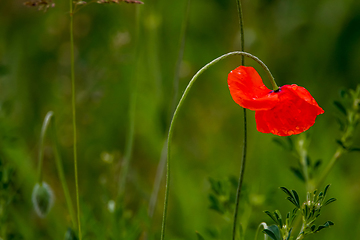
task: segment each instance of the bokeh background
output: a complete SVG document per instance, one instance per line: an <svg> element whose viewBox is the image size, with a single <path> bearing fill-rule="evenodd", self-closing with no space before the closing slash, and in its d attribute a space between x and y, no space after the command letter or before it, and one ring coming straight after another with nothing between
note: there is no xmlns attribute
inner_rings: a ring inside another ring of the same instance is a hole
<svg viewBox="0 0 360 240"><path fill-rule="evenodd" d="M155 0L144 0L144 5L124 4L89 4L74 15L76 92L80 202L84 239L159 239L165 184L162 180L153 216L148 217L148 206L170 119L182 25L185 17L187 1ZM53 156L51 141L46 140L44 168L44 179L53 189L56 203L44 220L35 214L31 201L31 193L37 178L37 161L41 126L46 113L54 110L64 171L74 201L75 195L72 147L69 17L69 1L56 1L56 6L46 12L24 6L22 0L0 1L0 164L2 185L0 198L0 238L5 239L63 239L67 229L71 224ZM360 78L360 2L355 0L286 1L282 0L244 0L245 50L259 57L271 70L279 85L295 83L308 89L325 112L317 118L315 125L306 132L311 159L323 159L320 173L334 153L341 133L336 118L340 114L332 102L339 99L340 89L356 88ZM232 100L227 87L227 74L240 64L240 57L234 56L222 61L205 72L194 85L175 126L172 156L172 173L167 231L167 239L196 239L195 231L199 231L206 239L224 239L230 236L232 221L209 208L210 178L223 181L239 174L243 132L243 110ZM273 141L282 137L257 132L253 112L248 110L248 160L245 175L245 185L240 210L240 221L246 229L245 239L253 239L257 226L263 221L273 224L263 211L279 209L284 214L293 208L279 188L281 186L297 190L303 201L306 192L304 184L290 171L290 167L297 166L296 159ZM179 74L178 99L193 75L204 65L220 55L241 48L236 1L210 0L192 0L190 4L184 51ZM353 152L343 156L328 177L325 183L332 183L328 196L339 199L325 208L318 225L330 219L336 225L307 239L358 239L360 235L360 154ZM117 201L120 177L130 127L130 96L136 96L133 148L123 201ZM269 87L264 71L248 58L246 64L256 67ZM354 146L360 147L359 129L355 133ZM115 218L114 207L123 210Z"/></svg>

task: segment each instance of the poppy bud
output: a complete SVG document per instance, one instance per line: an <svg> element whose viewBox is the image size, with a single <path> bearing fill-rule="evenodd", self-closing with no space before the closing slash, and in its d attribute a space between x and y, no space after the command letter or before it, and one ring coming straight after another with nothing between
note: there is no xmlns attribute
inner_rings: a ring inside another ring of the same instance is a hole
<svg viewBox="0 0 360 240"><path fill-rule="evenodd" d="M37 183L34 187L32 194L32 201L35 211L39 217L44 218L52 207L54 200L54 196L53 192L48 184L44 182L40 183L42 184Z"/></svg>

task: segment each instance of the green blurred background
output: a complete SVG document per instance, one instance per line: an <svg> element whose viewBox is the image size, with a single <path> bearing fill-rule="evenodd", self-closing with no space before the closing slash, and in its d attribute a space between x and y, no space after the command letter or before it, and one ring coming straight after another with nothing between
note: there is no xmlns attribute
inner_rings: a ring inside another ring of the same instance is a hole
<svg viewBox="0 0 360 240"><path fill-rule="evenodd" d="M75 14L75 57L80 201L84 239L159 239L165 182L162 182L153 218L147 216L148 206L171 114L174 78L180 43L181 28L184 18L187 1L155 0L144 0L145 5L121 4L90 4ZM0 4L0 152L2 182L1 197L1 238L6 239L63 239L70 221L53 157L51 141L46 140L44 171L44 180L55 190L55 205L45 219L38 218L32 207L31 193L36 181L40 131L45 114L50 110L54 111L65 172L72 196L75 201L72 138L69 22L69 1L56 1L56 6L45 12L24 6L22 0L3 1ZM271 70L279 85L295 83L308 89L325 112L317 118L315 125L308 132L310 157L328 162L335 150L340 133L336 118L339 113L332 103L339 98L340 89L355 88L360 78L360 0L321 0L317 1L285 0L244 0L245 50L259 57ZM202 233L206 239L229 239L232 222L209 208L210 178L222 180L239 175L243 130L242 110L231 98L226 81L228 73L240 64L240 57L234 56L219 63L204 73L192 89L176 124L172 151L173 161L167 232L167 239L196 239L195 231ZM273 142L277 136L257 132L253 112L248 110L248 160L245 175L245 189L240 211L240 221L247 226L246 239L253 239L258 224L263 221L273 224L263 211L278 209L284 214L293 208L278 187L285 186L298 191L304 201L305 187L289 169L296 164L296 159ZM179 76L179 95L183 92L191 77L204 65L222 54L239 49L240 39L236 0L191 0L183 59ZM332 220L336 225L308 239L358 239L360 235L360 203L359 152L344 155L325 181L332 184L329 195L339 200L326 208L318 223ZM119 203L124 211L121 215L121 225L113 215L111 205L116 199L129 127L129 100L136 90L135 128L133 153L128 173L124 200ZM245 64L254 66L266 80L265 72L250 59ZM353 144L359 148L360 140L357 136ZM116 230L120 232L119 238L114 238ZM138 31L138 45L135 39Z"/></svg>

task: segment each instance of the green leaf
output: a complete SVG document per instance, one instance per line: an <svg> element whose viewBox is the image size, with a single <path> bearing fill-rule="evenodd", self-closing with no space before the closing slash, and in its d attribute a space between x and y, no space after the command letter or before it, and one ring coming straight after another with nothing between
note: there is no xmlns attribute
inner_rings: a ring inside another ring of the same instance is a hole
<svg viewBox="0 0 360 240"><path fill-rule="evenodd" d="M303 210L304 211L303 214L307 220L308 217L309 211L309 208L307 204L305 204L305 206Z"/></svg>
<svg viewBox="0 0 360 240"><path fill-rule="evenodd" d="M275 215L274 217L272 213L268 211L264 211L264 213L268 215L276 224L280 224L279 223L276 218Z"/></svg>
<svg viewBox="0 0 360 240"><path fill-rule="evenodd" d="M347 97L349 94L347 90L345 89L341 89L340 92L340 97L343 98Z"/></svg>
<svg viewBox="0 0 360 240"><path fill-rule="evenodd" d="M341 121L341 119L337 117L335 118L338 123L340 126L340 131L344 131L345 127L345 125L343 121L342 119Z"/></svg>
<svg viewBox="0 0 360 240"><path fill-rule="evenodd" d="M219 195L219 191L217 183L213 178L209 178L209 182L212 190L213 191L218 195Z"/></svg>
<svg viewBox="0 0 360 240"><path fill-rule="evenodd" d="M222 214L225 212L221 209L221 208L220 204L217 198L217 197L212 194L211 193L208 197L210 201L210 205L209 208L218 212Z"/></svg>
<svg viewBox="0 0 360 240"><path fill-rule="evenodd" d="M331 198L329 199L322 205L325 206L337 200L335 198Z"/></svg>
<svg viewBox="0 0 360 240"><path fill-rule="evenodd" d="M319 226L315 232L314 230L314 233L318 232L323 229L327 228L334 225L334 223L330 221L328 221L322 225Z"/></svg>
<svg viewBox="0 0 360 240"><path fill-rule="evenodd" d="M300 208L299 198L298 195L295 190L291 190L293 191L291 193L287 188L283 187L280 187L289 197L286 198L298 208Z"/></svg>
<svg viewBox="0 0 360 240"><path fill-rule="evenodd" d="M338 101L334 101L334 104L340 111L341 112L346 116L347 116L347 112L346 108L342 105L343 104Z"/></svg>
<svg viewBox="0 0 360 240"><path fill-rule="evenodd" d="M347 150L352 151L360 151L360 148L350 148Z"/></svg>
<svg viewBox="0 0 360 240"><path fill-rule="evenodd" d="M292 192L297 204L297 207L300 208L300 202L299 197L296 191L294 190L292 190Z"/></svg>
<svg viewBox="0 0 360 240"><path fill-rule="evenodd" d="M320 159L316 161L313 168L315 169L313 170L317 170L320 165L321 165L322 161L321 159Z"/></svg>
<svg viewBox="0 0 360 240"><path fill-rule="evenodd" d="M287 240L289 240L291 236L292 229L292 227L289 231L288 235L286 239Z"/></svg>
<svg viewBox="0 0 360 240"><path fill-rule="evenodd" d="M280 187L280 189L284 191L288 196L292 197L292 195L290 191L285 187Z"/></svg>
<svg viewBox="0 0 360 240"><path fill-rule="evenodd" d="M337 145L338 144L346 150L347 150L347 148L341 140L336 140Z"/></svg>
<svg viewBox="0 0 360 240"><path fill-rule="evenodd" d="M297 177L303 182L305 182L305 179L302 173L299 169L292 167L290 168L291 170L295 175Z"/></svg>
<svg viewBox="0 0 360 240"><path fill-rule="evenodd" d="M205 240L201 235L200 233L196 231L196 233L198 240Z"/></svg>
<svg viewBox="0 0 360 240"><path fill-rule="evenodd" d="M263 230L263 233L267 234L271 239L276 240L282 240L279 228L275 225L272 225L270 226L266 229Z"/></svg>
<svg viewBox="0 0 360 240"><path fill-rule="evenodd" d="M283 225L281 213L277 210L276 211L275 209L274 214L278 221L280 227L281 229Z"/></svg>
<svg viewBox="0 0 360 240"><path fill-rule="evenodd" d="M273 232L267 229L264 229L262 232L266 234L272 239L274 240L278 240Z"/></svg>
<svg viewBox="0 0 360 240"><path fill-rule="evenodd" d="M272 139L274 143L275 143L281 147L285 150L289 150L288 146L286 146L286 144L281 140L277 138L274 138Z"/></svg>
<svg viewBox="0 0 360 240"><path fill-rule="evenodd" d="M326 195L328 190L331 185L329 184L325 187L324 192L324 198Z"/></svg>

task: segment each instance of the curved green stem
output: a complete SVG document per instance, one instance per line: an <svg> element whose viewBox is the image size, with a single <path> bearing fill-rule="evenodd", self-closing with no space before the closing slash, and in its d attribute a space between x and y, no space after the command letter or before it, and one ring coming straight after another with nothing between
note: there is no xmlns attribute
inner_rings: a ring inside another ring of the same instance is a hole
<svg viewBox="0 0 360 240"><path fill-rule="evenodd" d="M73 148L74 166L75 184L76 190L76 194L77 216L77 224L78 228L79 240L83 239L82 238L81 230L80 211L79 194L78 179L77 158L77 142L76 121L76 114L75 93L75 69L74 48L74 38L73 29L74 25L73 16L73 2L74 1L70 0L70 34L71 56L71 74L72 96L72 114L73 120L72 118L73 128Z"/></svg>
<svg viewBox="0 0 360 240"><path fill-rule="evenodd" d="M161 240L163 240L165 236L165 232L167 213L168 201L169 193L170 175L170 171L171 159L170 161L171 153L170 148L172 140L173 131L174 123L178 116L178 113L182 106L192 86L199 76L206 70L211 66L220 61L230 56L235 55L242 55L250 58L254 60L263 67L269 77L273 79L272 75L266 65L259 59L253 55L245 52L239 51L234 51L236 52L231 52L223 55L215 59L207 64L196 73L190 81L185 90L176 108L172 118L168 134L167 153L167 164L166 185L165 194L164 207L162 225L161 236Z"/></svg>
<svg viewBox="0 0 360 240"><path fill-rule="evenodd" d="M258 238L258 234L260 230L261 226L262 227L265 229L267 229L267 224L265 222L261 222L263 223L260 223L258 227L256 232L255 237L254 239L257 240ZM264 234L264 240L267 240L268 239L267 234Z"/></svg>
<svg viewBox="0 0 360 240"><path fill-rule="evenodd" d="M64 193L66 202L73 226L76 228L76 223L74 211L72 202L66 181L65 175L64 174L62 161L59 152L58 148L58 144L55 127L55 119L54 115L52 111L51 111L46 114L42 127L40 140L39 159L39 185L42 181L42 165L43 161L44 141L47 130L50 124L50 133L51 139L53 143L53 150L59 177Z"/></svg>
<svg viewBox="0 0 360 240"><path fill-rule="evenodd" d="M51 116L49 118L48 114L50 113L48 113L45 118L42 127L40 137L39 153L38 158L38 182L41 187L42 181L42 175L43 170L42 166L43 164L44 146L44 141L47 129Z"/></svg>

